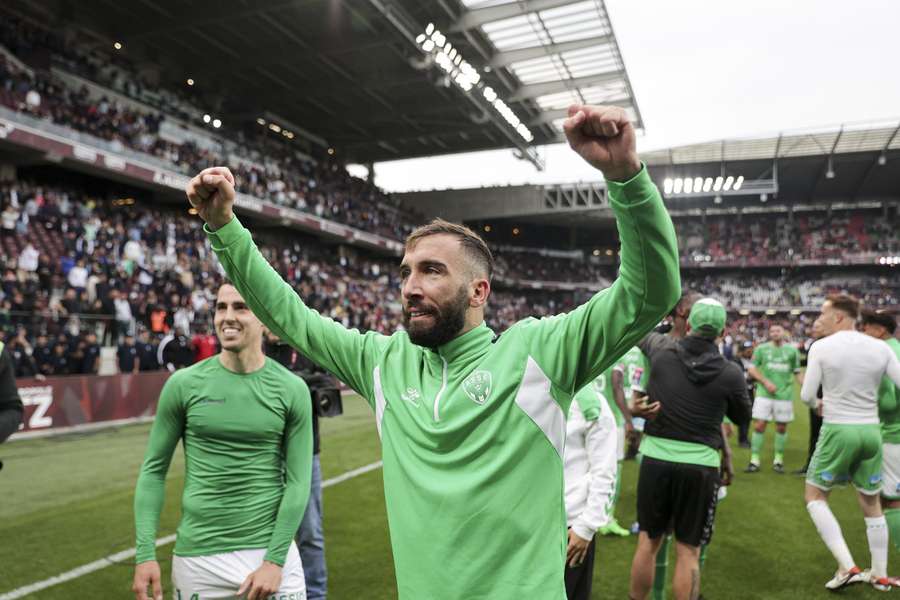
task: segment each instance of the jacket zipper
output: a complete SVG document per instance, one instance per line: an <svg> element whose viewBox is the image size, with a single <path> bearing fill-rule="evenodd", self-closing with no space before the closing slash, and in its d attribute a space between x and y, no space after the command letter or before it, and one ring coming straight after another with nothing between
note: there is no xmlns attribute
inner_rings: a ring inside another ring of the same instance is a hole
<svg viewBox="0 0 900 600"><path fill-rule="evenodd" d="M447 362L441 355L442 364L443 362L442 371L442 384L436 396L435 396L433 412L434 412L434 421L440 421L439 405L440 399L446 388L447 384Z"/></svg>

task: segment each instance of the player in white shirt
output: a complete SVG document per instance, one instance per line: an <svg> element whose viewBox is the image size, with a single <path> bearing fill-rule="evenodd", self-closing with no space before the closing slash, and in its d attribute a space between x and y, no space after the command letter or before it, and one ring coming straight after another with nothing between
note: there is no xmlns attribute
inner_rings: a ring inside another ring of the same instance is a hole
<svg viewBox="0 0 900 600"><path fill-rule="evenodd" d="M591 596L595 532L610 520L610 506L616 483L617 455L617 428L614 416L607 401L594 385L588 385L578 392L571 404L566 425L566 439L564 457L565 500L569 528L565 577L568 600L588 600Z"/></svg>
<svg viewBox="0 0 900 600"><path fill-rule="evenodd" d="M900 386L900 362L886 343L856 331L855 324L859 309L857 301L850 296L836 295L825 300L818 321L824 337L810 347L808 365L801 391L801 399L812 407L817 404L817 389L821 383L823 390L823 426L807 473L805 499L808 511L820 535L838 563L838 572L825 586L829 589L838 589L852 583L868 581L877 589L885 591L891 589L887 574L888 529L879 500L882 475L882 441L879 420L878 391L881 380L885 374ZM857 491L865 519L872 564L870 573L862 572L853 560L838 523L826 502L833 485L852 482Z"/></svg>

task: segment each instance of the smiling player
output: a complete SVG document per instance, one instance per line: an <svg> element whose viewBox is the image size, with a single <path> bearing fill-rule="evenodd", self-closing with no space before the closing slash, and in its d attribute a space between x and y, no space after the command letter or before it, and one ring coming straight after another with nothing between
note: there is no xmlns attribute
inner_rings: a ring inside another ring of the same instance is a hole
<svg viewBox="0 0 900 600"><path fill-rule="evenodd" d="M155 542L164 496L165 477L177 443L181 439L185 455L185 482L172 571L176 599L242 598L259 600L275 593L286 600L303 600L306 595L301 561L293 538L304 512L310 489L312 462L312 405L306 384L275 361L264 356L262 349L263 328L233 285L225 284L218 291L213 323L223 352L173 374L164 386L135 492L136 565L133 588L137 600L146 600L149 586L154 600L163 599Z"/></svg>

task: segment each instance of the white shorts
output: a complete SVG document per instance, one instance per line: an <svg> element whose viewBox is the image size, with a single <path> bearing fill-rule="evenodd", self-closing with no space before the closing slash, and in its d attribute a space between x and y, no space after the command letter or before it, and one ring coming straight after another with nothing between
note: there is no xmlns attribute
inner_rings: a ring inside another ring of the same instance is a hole
<svg viewBox="0 0 900 600"><path fill-rule="evenodd" d="M175 600L189 600L194 597L201 600L214 599L238 600L237 591L248 575L260 567L266 553L266 549L249 549L211 555L186 557L174 555L172 565L172 577ZM283 567L281 585L277 594L269 597L281 600L306 600L305 579L299 554L296 544L292 542Z"/></svg>
<svg viewBox="0 0 900 600"><path fill-rule="evenodd" d="M883 443L882 450L882 488L881 493L885 498L893 500L900 500L900 444Z"/></svg>
<svg viewBox="0 0 900 600"><path fill-rule="evenodd" d="M793 401L781 400L775 400L763 397L756 397L753 404L752 415L753 420L772 421L779 423L788 423L794 421Z"/></svg>

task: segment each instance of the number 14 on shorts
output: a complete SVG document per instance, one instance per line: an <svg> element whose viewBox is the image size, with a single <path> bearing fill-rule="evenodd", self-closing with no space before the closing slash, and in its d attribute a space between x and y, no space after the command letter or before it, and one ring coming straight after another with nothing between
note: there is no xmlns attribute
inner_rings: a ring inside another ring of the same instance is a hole
<svg viewBox="0 0 900 600"><path fill-rule="evenodd" d="M301 593L292 593L288 594L272 594L265 600L305 600L305 594ZM181 589L176 589L176 596L175 600L204 600L199 593L194 593L189 596L183 595Z"/></svg>

